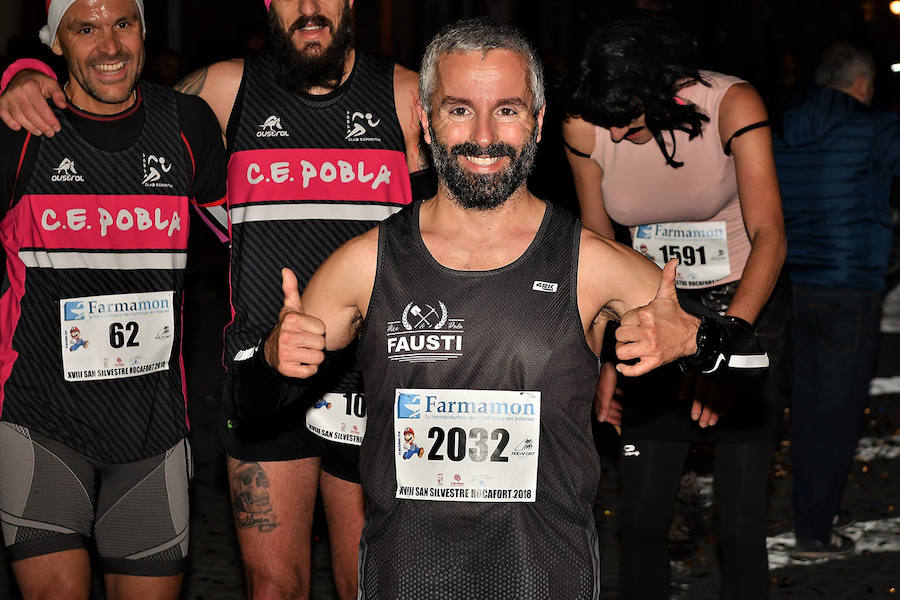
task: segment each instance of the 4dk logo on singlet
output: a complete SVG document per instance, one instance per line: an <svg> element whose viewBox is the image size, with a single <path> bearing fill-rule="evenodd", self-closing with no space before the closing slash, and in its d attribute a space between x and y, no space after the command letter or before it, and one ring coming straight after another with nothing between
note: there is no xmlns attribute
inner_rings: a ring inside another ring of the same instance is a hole
<svg viewBox="0 0 900 600"><path fill-rule="evenodd" d="M391 321L387 323L387 350L389 360L404 362L437 362L455 359L462 356L464 327L464 319L449 317L447 306L441 301L428 300L409 302L403 310L400 321Z"/></svg>
<svg viewBox="0 0 900 600"><path fill-rule="evenodd" d="M282 126L280 117L271 114L263 123L258 126L258 130L255 136L260 138L267 137L289 137L289 133Z"/></svg>
<svg viewBox="0 0 900 600"><path fill-rule="evenodd" d="M74 161L67 157L62 159L58 167L54 168L55 174L51 176L51 181L56 182L84 182L84 177L76 172Z"/></svg>

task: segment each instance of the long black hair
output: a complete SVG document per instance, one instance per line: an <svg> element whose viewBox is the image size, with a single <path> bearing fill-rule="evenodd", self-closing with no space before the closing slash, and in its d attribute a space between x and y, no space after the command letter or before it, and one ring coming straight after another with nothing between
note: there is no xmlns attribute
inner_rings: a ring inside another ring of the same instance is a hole
<svg viewBox="0 0 900 600"><path fill-rule="evenodd" d="M677 91L694 84L710 85L702 79L696 64L696 41L672 21L656 13L644 12L616 20L599 29L589 40L572 81L567 113L603 127L623 127L643 114L648 128L665 156L667 164L676 168L684 164L674 160L675 148L668 154L662 135L667 130L674 141L673 129L688 132L690 140L701 134L703 125L710 118L698 110L696 106L676 99Z"/></svg>

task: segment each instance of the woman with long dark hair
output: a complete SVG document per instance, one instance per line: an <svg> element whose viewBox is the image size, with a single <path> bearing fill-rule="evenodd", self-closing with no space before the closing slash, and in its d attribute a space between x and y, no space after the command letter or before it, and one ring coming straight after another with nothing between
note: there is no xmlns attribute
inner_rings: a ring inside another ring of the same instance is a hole
<svg viewBox="0 0 900 600"><path fill-rule="evenodd" d="M780 410L780 358L788 329L789 298L786 286L777 285L786 249L783 220L765 107L754 88L738 78L697 69L694 40L668 20L655 14L642 14L610 23L595 34L586 47L575 80L563 133L585 225L613 238L613 222L630 227L633 246L661 265L672 258L680 258L677 286L724 315L754 324L773 364L764 381L736 386L718 385L698 377L687 381L676 369L622 382L625 391L621 458L622 492L619 517L622 546L621 599L669 598L670 574L667 540L683 466L692 441L715 442L715 487L716 521L722 560L722 598L759 600L768 596L767 557L765 543L767 479L774 445L774 430ZM606 365L599 389L612 389L609 380L616 372Z"/></svg>

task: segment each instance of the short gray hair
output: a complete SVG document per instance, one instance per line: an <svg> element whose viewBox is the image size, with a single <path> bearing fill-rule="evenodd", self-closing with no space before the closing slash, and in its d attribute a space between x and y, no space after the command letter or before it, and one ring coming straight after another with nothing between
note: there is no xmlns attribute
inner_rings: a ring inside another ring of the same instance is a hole
<svg viewBox="0 0 900 600"><path fill-rule="evenodd" d="M419 76L419 88L422 105L427 113L431 115L431 97L437 85L437 62L444 54L455 53L486 52L496 49L505 49L521 55L526 59L529 73L529 83L535 114L543 107L545 100L543 66L534 47L518 29L481 16L481 18L462 20L447 26L436 35L427 46L422 61Z"/></svg>
<svg viewBox="0 0 900 600"><path fill-rule="evenodd" d="M863 75L870 80L874 80L875 72L874 60L871 54L860 48L845 42L838 42L826 48L818 65L815 72L815 83L819 85L828 86L839 89L847 89L859 75Z"/></svg>

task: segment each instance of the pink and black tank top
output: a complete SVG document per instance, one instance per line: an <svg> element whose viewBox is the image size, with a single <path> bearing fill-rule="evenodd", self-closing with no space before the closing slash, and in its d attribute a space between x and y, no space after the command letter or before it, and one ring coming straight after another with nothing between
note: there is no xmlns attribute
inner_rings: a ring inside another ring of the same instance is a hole
<svg viewBox="0 0 900 600"><path fill-rule="evenodd" d="M109 152L96 148L80 136L63 111L56 111L64 127L54 137L41 140L33 170L18 177L23 194L0 221L0 235L10 285L0 298L0 396L2 419L37 430L97 460L114 463L139 460L162 452L187 434L185 386L181 356L181 306L189 227L189 191L193 169L181 135L174 92L143 82L141 86L145 124L139 138L123 152Z"/></svg>
<svg viewBox="0 0 900 600"><path fill-rule="evenodd" d="M240 350L252 347L275 323L283 301L280 270L288 266L297 275L301 290L320 264L344 242L364 232L412 201L403 133L395 110L392 63L357 52L354 67L346 81L331 93L321 96L298 94L281 87L275 77L275 59L265 54L246 59L243 80L229 125L228 204L232 256L230 278L233 319L225 334L225 361L228 365ZM333 391L359 390L359 372L351 369Z"/></svg>

